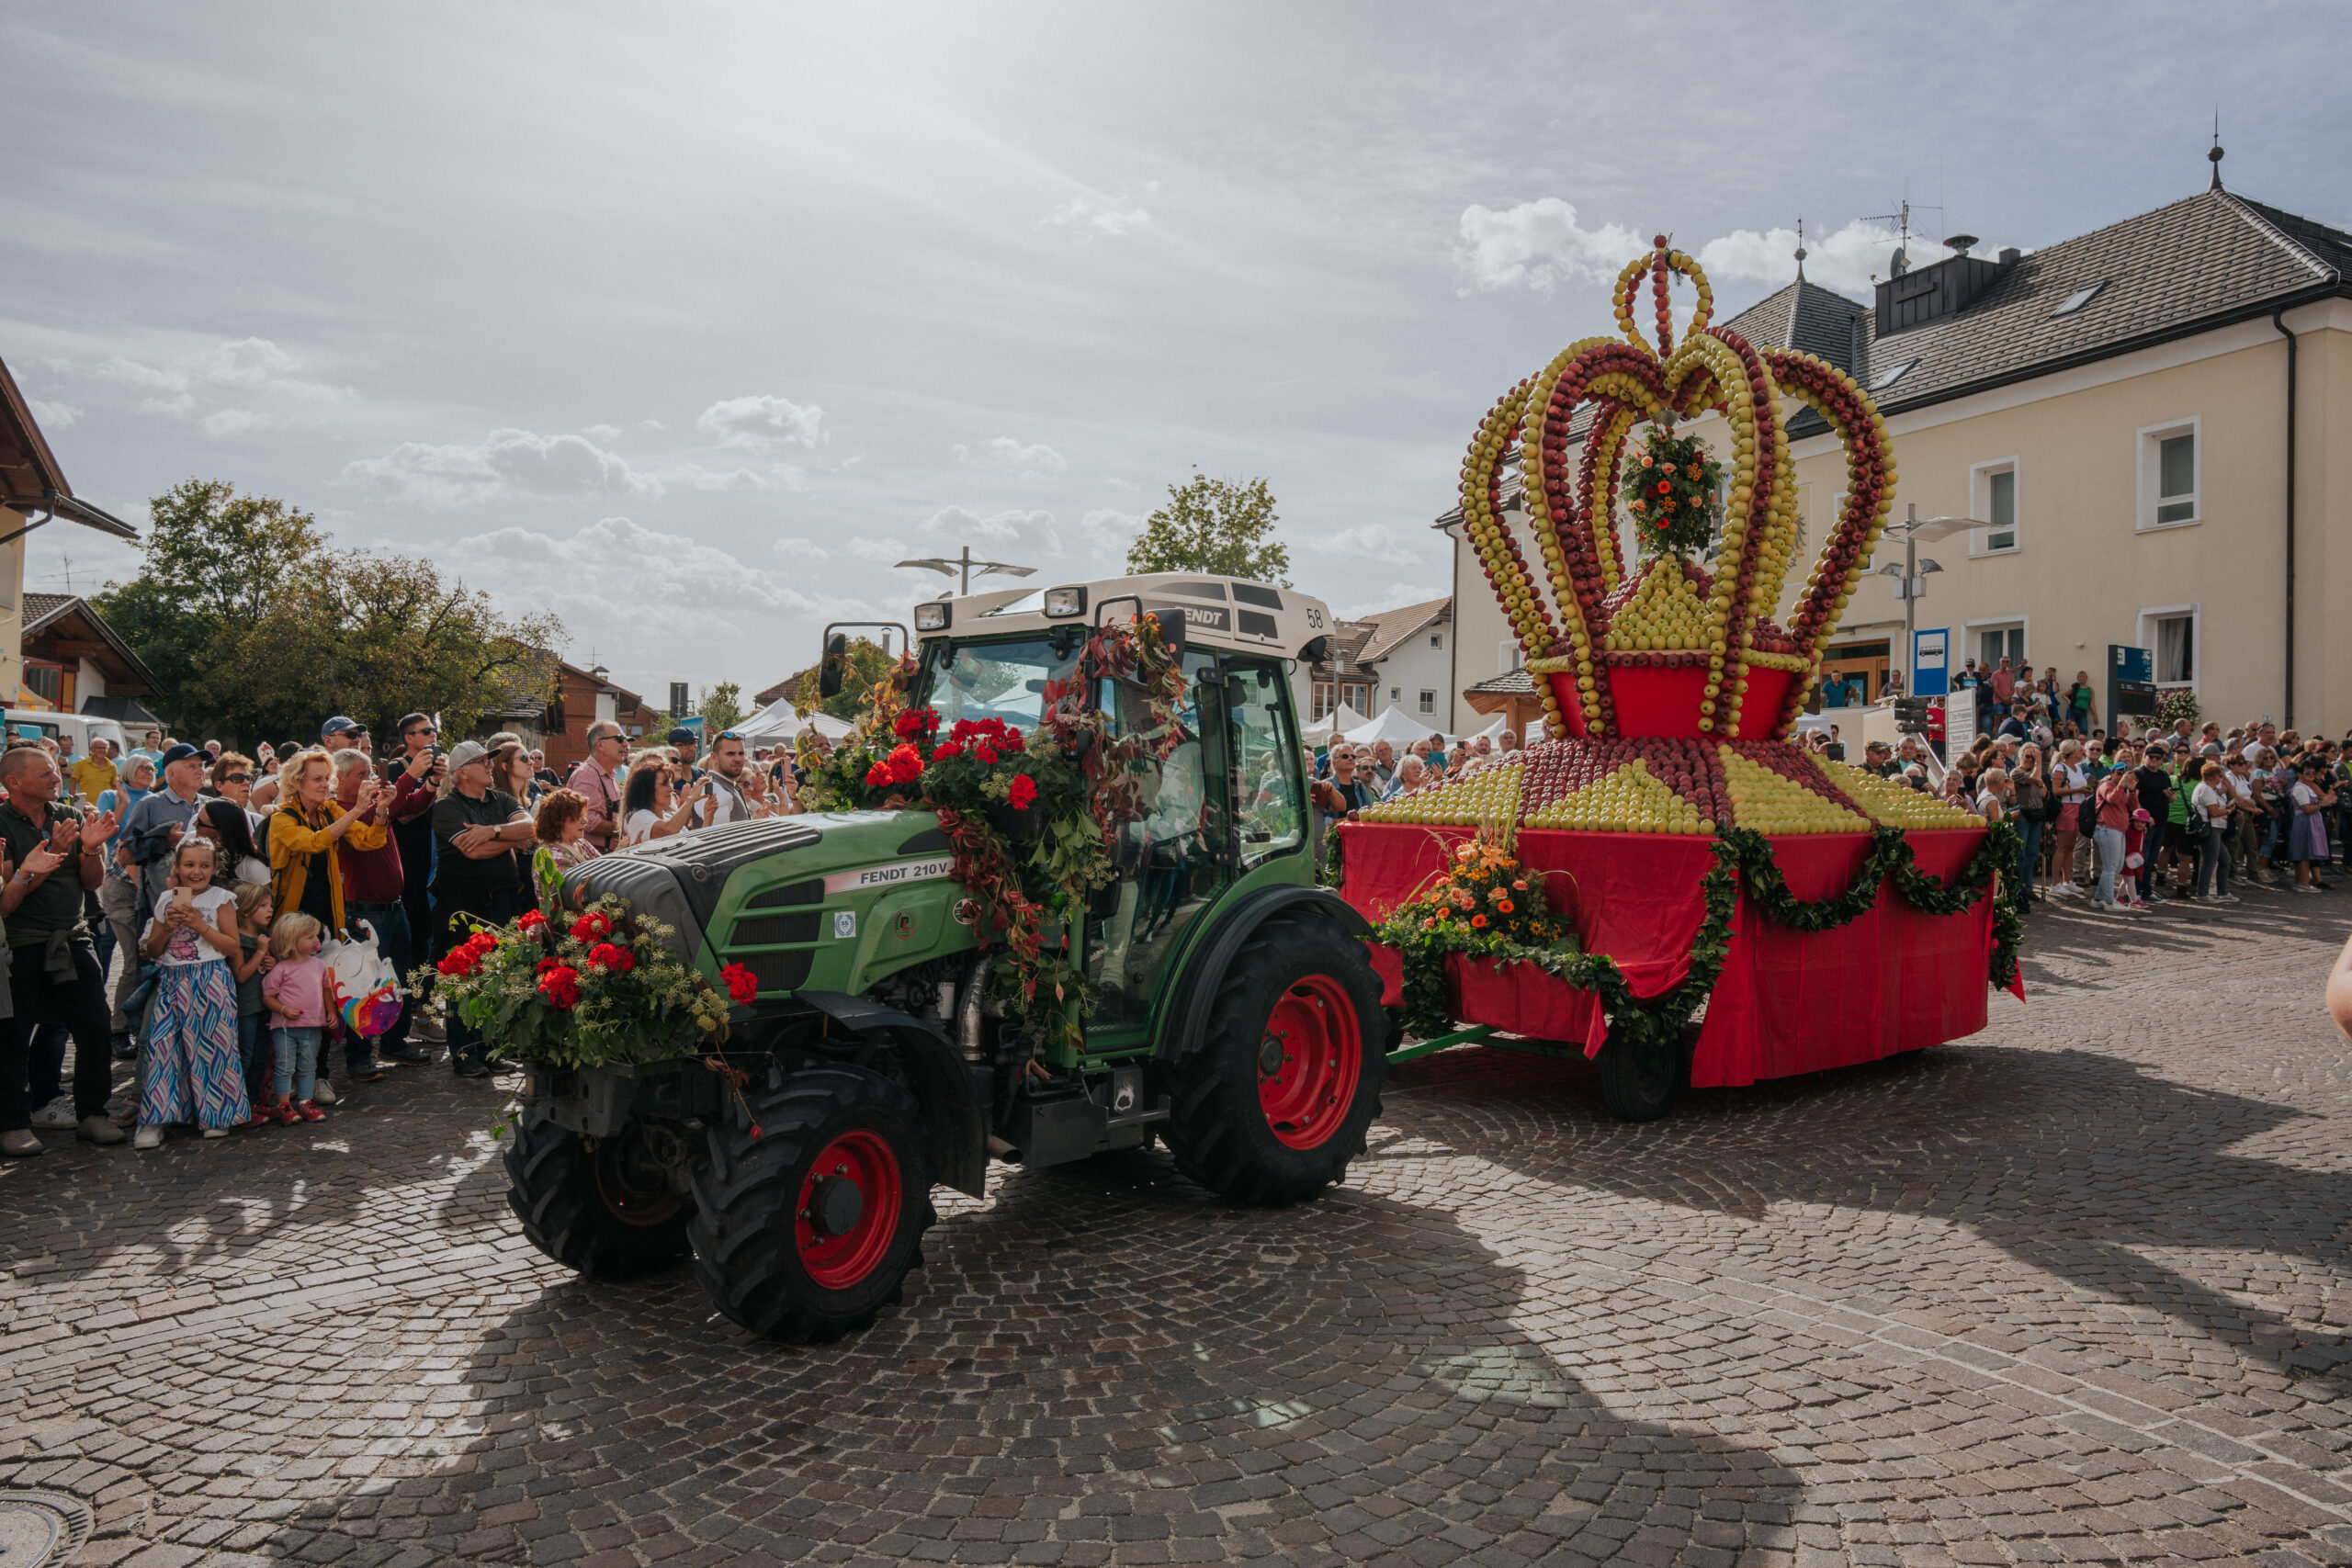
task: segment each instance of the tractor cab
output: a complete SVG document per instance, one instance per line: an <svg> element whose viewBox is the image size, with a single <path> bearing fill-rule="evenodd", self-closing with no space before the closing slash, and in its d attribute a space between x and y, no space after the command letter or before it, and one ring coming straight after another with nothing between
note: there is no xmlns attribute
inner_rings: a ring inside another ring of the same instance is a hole
<svg viewBox="0 0 2352 1568"><path fill-rule="evenodd" d="M1170 573L932 600L916 606L920 671L909 701L937 710L943 726L994 717L1026 732L1035 728L1049 683L1080 678L1080 656L1092 626L1151 612L1181 650L1187 694L1177 709L1181 743L1143 782L1144 815L1122 826L1112 853L1117 878L1098 891L1086 910L1083 967L1102 998L1088 1029L1088 1055L1148 1046L1157 995L1201 917L1231 889L1292 857L1311 867L1303 749L1291 703L1288 660L1317 658L1331 620L1327 605L1295 591L1231 578ZM1099 679L1092 700L1118 728L1148 721L1142 694L1117 679Z"/></svg>

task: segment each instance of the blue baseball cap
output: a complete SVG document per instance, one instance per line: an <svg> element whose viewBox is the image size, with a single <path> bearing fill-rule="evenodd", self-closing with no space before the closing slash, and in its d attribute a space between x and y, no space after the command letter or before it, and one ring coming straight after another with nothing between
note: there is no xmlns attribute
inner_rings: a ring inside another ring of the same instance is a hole
<svg viewBox="0 0 2352 1568"><path fill-rule="evenodd" d="M331 735L364 732L364 727L348 716L336 715L327 719L322 727L321 735L322 739Z"/></svg>

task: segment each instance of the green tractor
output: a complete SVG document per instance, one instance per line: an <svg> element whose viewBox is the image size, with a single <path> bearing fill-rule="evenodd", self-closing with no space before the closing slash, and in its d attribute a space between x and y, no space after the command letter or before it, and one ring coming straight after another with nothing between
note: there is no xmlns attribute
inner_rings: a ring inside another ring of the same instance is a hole
<svg viewBox="0 0 2352 1568"><path fill-rule="evenodd" d="M989 964L939 819L928 811L856 811L763 819L687 834L593 861L566 879L568 902L615 894L673 928L683 959L717 982L721 966L741 964L758 979L756 1000L732 1010L725 1074L693 1057L617 1068L530 1068L507 1160L511 1201L530 1241L555 1260L595 1277L622 1279L688 1258L718 1311L753 1333L790 1342L826 1341L870 1325L919 1262L935 1182L980 1198L990 1159L1039 1168L1163 1142L1186 1176L1228 1201L1278 1206L1315 1197L1363 1150L1394 1040L1359 915L1317 881L1289 661L1317 657L1331 623L1324 604L1287 589L1198 574L1170 574L928 601L918 607L920 672L909 701L941 716L1035 728L1049 683L1082 680L1114 727L1146 711L1133 688L1080 667L1094 623L1152 610L1182 660L1181 744L1143 780L1146 808L1110 848L1116 878L1063 919L1098 999L1080 1032L1019 1025L987 999ZM829 628L825 680L837 680L842 642Z"/></svg>

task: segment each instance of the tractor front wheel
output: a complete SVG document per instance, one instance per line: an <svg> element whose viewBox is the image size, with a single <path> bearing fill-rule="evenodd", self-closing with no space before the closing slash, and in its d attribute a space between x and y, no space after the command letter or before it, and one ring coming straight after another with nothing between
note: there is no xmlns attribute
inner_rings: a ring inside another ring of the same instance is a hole
<svg viewBox="0 0 2352 1568"><path fill-rule="evenodd" d="M689 1252L686 1206L669 1185L666 1169L650 1145L648 1130L633 1124L614 1137L588 1140L553 1122L543 1106L523 1111L503 1156L510 1181L509 1201L528 1240L547 1256L588 1276L614 1280L634 1277L672 1266Z"/></svg>
<svg viewBox="0 0 2352 1568"><path fill-rule="evenodd" d="M1388 1021L1380 1004L1381 986L1360 943L1320 920L1274 919L1262 928L1220 978L1202 1048L1174 1067L1173 1111L1165 1136L1180 1168L1189 1178L1230 1201L1278 1206L1307 1198L1342 1179L1349 1161L1363 1151L1385 1074Z"/></svg>
<svg viewBox="0 0 2352 1568"><path fill-rule="evenodd" d="M899 1302L905 1275L920 1262L921 1235L935 1215L929 1200L930 1179L916 1129L918 1108L905 1089L874 1073L851 1067L827 1067L793 1073L778 1088L747 1089L750 1127L717 1126L708 1131L709 1160L695 1178L695 1212L690 1225L696 1273L719 1312L757 1335L791 1343L822 1343L869 1326L883 1309Z"/></svg>

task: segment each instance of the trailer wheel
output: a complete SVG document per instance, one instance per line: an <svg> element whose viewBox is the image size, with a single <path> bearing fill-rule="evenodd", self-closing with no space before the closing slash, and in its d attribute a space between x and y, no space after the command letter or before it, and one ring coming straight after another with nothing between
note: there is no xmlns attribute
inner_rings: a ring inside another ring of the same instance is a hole
<svg viewBox="0 0 2352 1568"><path fill-rule="evenodd" d="M716 1125L707 1132L709 1160L695 1178L695 1209L690 1226L696 1274L720 1313L755 1334L790 1343L823 1343L863 1329L900 1299L904 1276L920 1262L920 1238L935 1215L929 1200L930 1179L916 1129L918 1108L908 1091L876 1074L852 1067L826 1067L793 1073L778 1088L747 1089L750 1126Z"/></svg>
<svg viewBox="0 0 2352 1568"><path fill-rule="evenodd" d="M1381 987L1361 943L1321 921L1277 919L1267 922L1221 977L1202 1048L1174 1066L1173 1114L1166 1126L1166 1140L1184 1175L1229 1201L1277 1206L1309 1198L1343 1178L1348 1162L1363 1151L1385 1075L1388 1021L1380 1004Z"/></svg>
<svg viewBox="0 0 2352 1568"><path fill-rule="evenodd" d="M1688 1080L1689 1055L1685 1043L1679 1039L1660 1040L1651 1033L1638 1034L1612 1029L1598 1061L1603 1100L1611 1115L1622 1122L1641 1122L1661 1119L1673 1108Z"/></svg>
<svg viewBox="0 0 2352 1568"><path fill-rule="evenodd" d="M664 1168L650 1155L645 1130L634 1124L616 1136L589 1141L554 1123L545 1107L534 1106L521 1113L503 1157L510 1181L509 1201L528 1240L549 1258L591 1277L612 1280L635 1277L671 1266L688 1254L686 1207L669 1185Z"/></svg>

